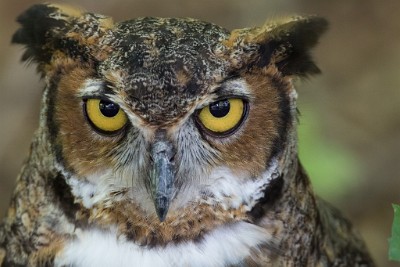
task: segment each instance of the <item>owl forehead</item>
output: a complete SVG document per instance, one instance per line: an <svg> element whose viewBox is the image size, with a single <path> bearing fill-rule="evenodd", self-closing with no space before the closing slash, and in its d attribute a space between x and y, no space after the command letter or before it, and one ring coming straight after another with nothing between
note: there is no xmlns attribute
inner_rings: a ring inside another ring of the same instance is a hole
<svg viewBox="0 0 400 267"><path fill-rule="evenodd" d="M118 79L109 79L115 89L125 96L124 100L130 104L133 109L150 122L159 122L183 116L198 100L208 92L229 73L229 63L225 55L226 48L222 42L229 37L229 31L212 24L192 19L162 18L140 18L117 24L114 30L105 39L113 49L109 56L100 66L100 72L106 77L118 77Z"/></svg>

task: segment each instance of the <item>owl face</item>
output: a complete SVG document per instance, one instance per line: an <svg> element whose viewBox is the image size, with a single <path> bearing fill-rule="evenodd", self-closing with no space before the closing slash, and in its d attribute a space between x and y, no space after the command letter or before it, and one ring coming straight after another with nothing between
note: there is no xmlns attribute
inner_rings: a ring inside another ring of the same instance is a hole
<svg viewBox="0 0 400 267"><path fill-rule="evenodd" d="M256 201L263 197L270 181L281 174L285 164L285 156L291 146L296 119L295 93L291 78L318 72L317 68L310 59L309 50L326 27L325 21L318 18L295 18L257 28L229 31L212 24L190 19L141 18L115 24L110 18L95 14L85 13L54 5L39 5L18 20L24 27L14 37L14 42L27 44L27 52L23 58L35 60L47 83L45 100L50 104L46 114L46 126L54 155L55 167L62 173L76 200L88 209L96 207L102 214L91 214L92 218L131 217L151 219L156 225L161 221L172 222L183 216L187 218L212 215L223 221L246 217ZM28 23L35 18L41 26L36 28Z"/></svg>

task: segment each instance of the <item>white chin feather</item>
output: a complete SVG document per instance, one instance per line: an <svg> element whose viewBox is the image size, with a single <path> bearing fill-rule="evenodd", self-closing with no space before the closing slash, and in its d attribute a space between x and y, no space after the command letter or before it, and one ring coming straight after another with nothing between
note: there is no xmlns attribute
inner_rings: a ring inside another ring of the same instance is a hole
<svg viewBox="0 0 400 267"><path fill-rule="evenodd" d="M278 160L272 160L269 168L259 177L255 178L247 177L246 174L234 173L227 167L220 167L213 170L208 180L209 184L202 187L200 191L212 196L208 198L200 197L198 202L205 202L211 205L219 204L226 209L235 209L241 206L247 211L251 210L255 205L259 199L263 197L266 187L269 185L270 181L280 176Z"/></svg>

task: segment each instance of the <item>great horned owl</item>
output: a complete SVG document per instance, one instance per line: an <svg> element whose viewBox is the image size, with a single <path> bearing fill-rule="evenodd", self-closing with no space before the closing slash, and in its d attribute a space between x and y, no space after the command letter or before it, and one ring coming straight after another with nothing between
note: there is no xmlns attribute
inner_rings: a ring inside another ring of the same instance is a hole
<svg viewBox="0 0 400 267"><path fill-rule="evenodd" d="M296 131L297 119L296 102L297 94L293 84L293 78L319 73L310 56L310 50L327 27L327 21L318 17L295 17L274 21L259 27L229 31L213 24L191 19L145 17L118 23L105 16L56 5L40 4L32 7L18 18L21 27L14 35L13 42L27 46L22 60L34 60L45 81L39 129L34 137L30 155L19 176L8 213L0 229L0 263L4 266L338 266L374 266L363 242L347 220L338 212L313 194L308 178L298 161Z"/></svg>

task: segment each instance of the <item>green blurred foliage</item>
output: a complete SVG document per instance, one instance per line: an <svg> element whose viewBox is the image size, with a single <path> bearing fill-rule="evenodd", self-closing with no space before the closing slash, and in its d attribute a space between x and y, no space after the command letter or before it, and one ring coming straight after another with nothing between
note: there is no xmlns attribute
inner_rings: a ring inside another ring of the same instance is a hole
<svg viewBox="0 0 400 267"><path fill-rule="evenodd" d="M393 205L394 213L394 219L392 227L392 235L390 239L389 240L389 259L391 260L400 261L400 206L398 205Z"/></svg>
<svg viewBox="0 0 400 267"><path fill-rule="evenodd" d="M343 146L328 139L322 135L320 123L317 112L313 112L308 106L308 113L302 113L298 130L299 140L299 156L302 163L309 175L316 193L325 199L333 201L351 191L356 186L360 179L360 164L350 151Z"/></svg>

